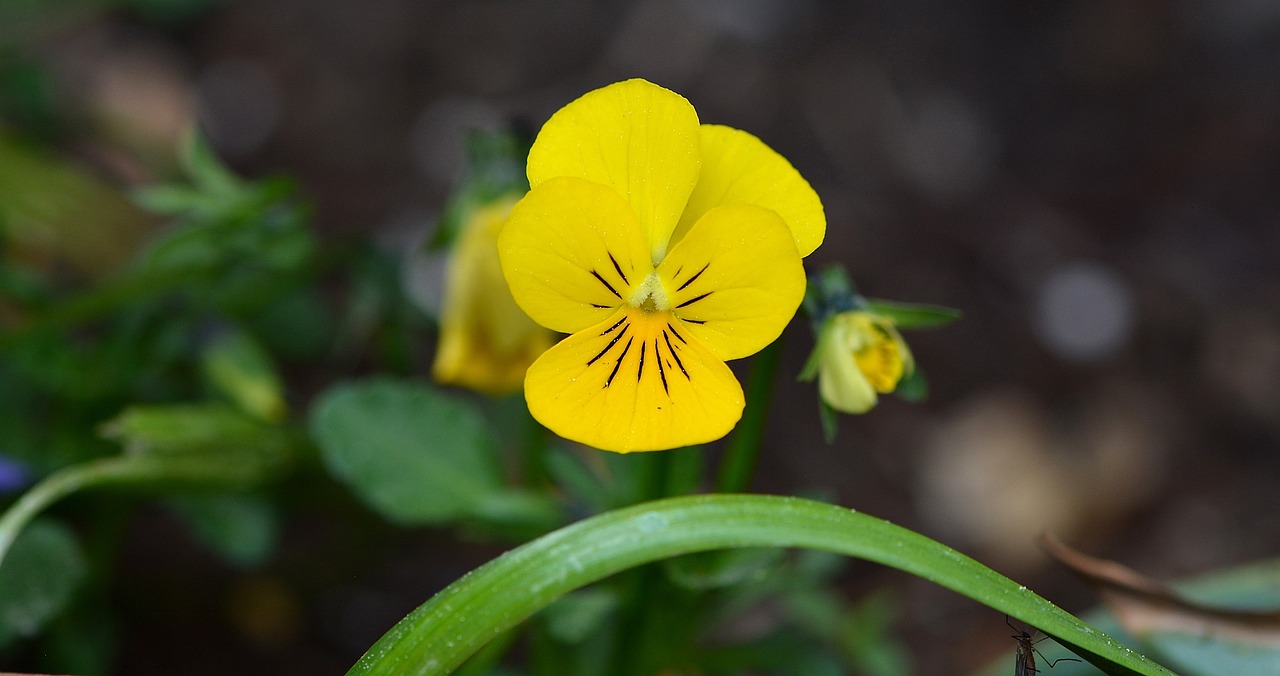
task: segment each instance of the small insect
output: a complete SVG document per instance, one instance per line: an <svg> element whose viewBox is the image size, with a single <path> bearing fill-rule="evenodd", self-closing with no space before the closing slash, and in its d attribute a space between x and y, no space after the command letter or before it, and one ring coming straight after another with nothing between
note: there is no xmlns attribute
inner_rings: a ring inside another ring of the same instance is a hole
<svg viewBox="0 0 1280 676"><path fill-rule="evenodd" d="M1035 647L1036 643L1045 640L1046 636L1034 641L1032 635L1013 626L1006 614L1006 624L1017 633L1010 636L1019 642L1015 654L1015 676L1030 676L1041 672L1036 666L1035 656L1038 654L1048 662L1049 668L1053 668L1057 663L1064 661L1080 662L1081 660L1074 658L1060 658L1056 660L1049 660Z"/></svg>

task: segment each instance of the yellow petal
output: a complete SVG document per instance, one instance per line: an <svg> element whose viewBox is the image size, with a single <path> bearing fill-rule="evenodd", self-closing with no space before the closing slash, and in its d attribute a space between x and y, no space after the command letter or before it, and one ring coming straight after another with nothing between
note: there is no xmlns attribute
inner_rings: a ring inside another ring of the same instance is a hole
<svg viewBox="0 0 1280 676"><path fill-rule="evenodd" d="M718 125L701 125L701 169L697 184L672 238L672 242L679 241L706 211L721 205L752 204L773 210L781 216L794 236L797 249L802 257L808 255L820 245L825 235L826 219L820 199L810 185L788 161L754 136L744 131Z"/></svg>
<svg viewBox="0 0 1280 676"><path fill-rule="evenodd" d="M630 296L633 289L653 270L640 227L628 204L613 189L578 178L555 178L535 187L515 206L500 235L498 245L502 268L516 302L535 322L559 332L572 333L603 320Z"/></svg>
<svg viewBox="0 0 1280 676"><path fill-rule="evenodd" d="M658 269L669 294L672 311L695 338L722 360L736 359L753 354L776 339L796 312L805 292L805 277L801 260L790 232L775 212L756 206L738 205L715 208L708 212L672 249Z"/></svg>
<svg viewBox="0 0 1280 676"><path fill-rule="evenodd" d="M438 382L463 386L489 394L508 394L521 389L527 367L554 342L554 334L531 320L515 303L504 279L498 257L497 238L516 198L512 196L480 209L469 217L449 259L444 300L441 315L440 341L433 367L433 375Z"/></svg>
<svg viewBox="0 0 1280 676"><path fill-rule="evenodd" d="M727 434L740 418L744 404L743 391L729 368L687 333L677 331L670 313L646 311L628 306L603 322L571 336L543 354L529 370L524 387L529 409L537 420L560 436L604 450L623 452L660 450L713 441Z"/></svg>
<svg viewBox="0 0 1280 676"><path fill-rule="evenodd" d="M669 238L678 221L699 173L699 129L696 111L682 96L641 79L633 79L589 92L558 111L545 123L530 151L527 172L532 187L558 176L578 177L611 187L629 203L642 225L655 263L665 254Z"/></svg>
<svg viewBox="0 0 1280 676"><path fill-rule="evenodd" d="M823 401L837 411L853 414L865 413L877 404L877 393L858 366L854 358L851 343L855 338L847 333L850 327L836 317L828 321L819 340L819 369L818 374L819 392Z"/></svg>

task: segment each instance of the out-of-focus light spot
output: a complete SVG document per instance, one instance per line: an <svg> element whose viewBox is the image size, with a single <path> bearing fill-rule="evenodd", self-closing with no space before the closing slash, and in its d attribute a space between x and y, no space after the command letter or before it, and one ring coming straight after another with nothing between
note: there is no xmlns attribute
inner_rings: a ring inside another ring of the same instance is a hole
<svg viewBox="0 0 1280 676"><path fill-rule="evenodd" d="M203 128L216 148L230 157L243 157L259 149L275 130L280 119L281 101L279 91L270 77L261 67L248 61L228 60L215 63L200 76L196 84L197 114Z"/></svg>
<svg viewBox="0 0 1280 676"><path fill-rule="evenodd" d="M411 151L415 165L422 175L442 187L452 186L461 176L466 159L466 144L471 131L496 132L505 127L506 120L501 112L481 99L462 97L449 97L436 100L419 116L412 132Z"/></svg>
<svg viewBox="0 0 1280 676"><path fill-rule="evenodd" d="M1040 288L1035 309L1036 330L1045 347L1061 358L1080 362L1100 360L1109 356L1123 346L1131 333L1133 322L1132 302L1127 286L1113 271L1095 263L1086 262L1068 265L1052 273Z"/></svg>

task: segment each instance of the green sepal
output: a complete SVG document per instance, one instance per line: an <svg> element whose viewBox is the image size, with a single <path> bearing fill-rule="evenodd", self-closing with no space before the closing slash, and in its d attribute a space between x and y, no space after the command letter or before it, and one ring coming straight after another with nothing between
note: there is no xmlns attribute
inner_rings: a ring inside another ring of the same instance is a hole
<svg viewBox="0 0 1280 676"><path fill-rule="evenodd" d="M948 325L959 319L962 314L960 310L935 305L903 303L869 298L866 302L867 311L890 319L896 328L903 330L938 328Z"/></svg>

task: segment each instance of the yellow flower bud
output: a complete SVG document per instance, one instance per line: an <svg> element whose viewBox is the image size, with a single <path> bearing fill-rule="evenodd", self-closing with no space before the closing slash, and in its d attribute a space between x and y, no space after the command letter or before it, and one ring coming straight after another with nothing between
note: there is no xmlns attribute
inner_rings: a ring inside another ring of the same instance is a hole
<svg viewBox="0 0 1280 676"><path fill-rule="evenodd" d="M555 334L533 322L516 304L506 283L498 257L497 238L519 194L513 194L476 210L469 215L451 253L447 271L445 295L441 315L441 335L432 374L438 382L466 387L491 395L509 394L520 390L530 364L555 343Z"/></svg>
<svg viewBox="0 0 1280 676"><path fill-rule="evenodd" d="M864 413L877 403L877 393L891 393L905 374L909 374L915 367L909 349L889 319L863 311L850 311L835 315L826 322L819 337L818 374L820 397L833 409L847 413Z"/></svg>

